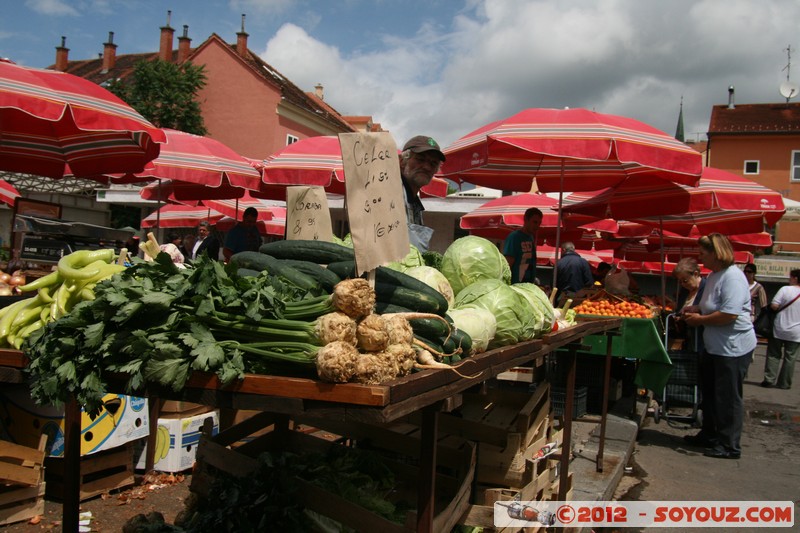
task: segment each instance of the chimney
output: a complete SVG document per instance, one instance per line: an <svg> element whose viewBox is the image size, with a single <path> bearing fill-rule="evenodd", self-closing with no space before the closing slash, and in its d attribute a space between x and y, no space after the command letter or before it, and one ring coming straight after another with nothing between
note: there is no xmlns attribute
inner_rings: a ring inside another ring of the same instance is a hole
<svg viewBox="0 0 800 533"><path fill-rule="evenodd" d="M242 13L241 24L241 31L237 33L237 44L236 48L237 52L241 57L246 58L247 56L247 41L248 35L245 31L245 19L246 15Z"/></svg>
<svg viewBox="0 0 800 533"><path fill-rule="evenodd" d="M191 50L190 48L191 38L188 37L188 25L183 25L183 35L178 38L179 44L178 53L178 57L177 62L180 64L186 61L189 55Z"/></svg>
<svg viewBox="0 0 800 533"><path fill-rule="evenodd" d="M69 49L65 47L66 36L61 36L61 45L58 47L56 47L56 55L55 70L65 72L67 68L68 62L68 55Z"/></svg>
<svg viewBox="0 0 800 533"><path fill-rule="evenodd" d="M102 72L105 73L114 68L116 59L116 51L117 45L113 43L114 32L109 31L108 41L104 45L103 59L102 68Z"/></svg>
<svg viewBox="0 0 800 533"><path fill-rule="evenodd" d="M172 61L173 38L174 30L170 25L171 14L171 10L168 10L167 22L166 25L160 28L161 32L159 54L159 59L166 61Z"/></svg>
<svg viewBox="0 0 800 533"><path fill-rule="evenodd" d="M734 96L735 89L733 85L730 85L728 89L729 96L728 105L728 109L735 109Z"/></svg>
<svg viewBox="0 0 800 533"><path fill-rule="evenodd" d="M319 83L314 87L315 89L315 94L319 99L324 100L324 86L320 83Z"/></svg>

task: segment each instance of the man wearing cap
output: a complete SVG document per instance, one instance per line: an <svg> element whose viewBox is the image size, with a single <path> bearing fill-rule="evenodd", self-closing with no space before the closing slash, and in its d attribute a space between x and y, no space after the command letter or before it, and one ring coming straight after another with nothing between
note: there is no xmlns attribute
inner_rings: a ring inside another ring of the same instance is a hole
<svg viewBox="0 0 800 533"><path fill-rule="evenodd" d="M431 228L424 226L422 214L424 207L419 197L420 189L429 184L445 158L437 142L431 137L420 135L411 138L405 144L399 159L402 178L403 183L410 242L421 251L427 251L433 231Z"/></svg>

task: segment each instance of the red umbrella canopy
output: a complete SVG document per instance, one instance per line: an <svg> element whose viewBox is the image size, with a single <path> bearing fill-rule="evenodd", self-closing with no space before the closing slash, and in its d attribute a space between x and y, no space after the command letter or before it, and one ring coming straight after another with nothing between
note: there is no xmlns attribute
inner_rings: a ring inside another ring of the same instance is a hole
<svg viewBox="0 0 800 533"><path fill-rule="evenodd" d="M555 235L555 231L558 226L557 199L547 195L538 193L524 193L500 197L489 201L461 217L460 228L469 230L471 234L483 236L489 238L505 238L510 232L523 226L525 211L530 208L539 208L543 214L542 224L537 235L540 240ZM580 228L593 230L616 231L618 225L613 221L598 221L581 215L577 215L563 222L572 231L562 232L562 240L576 240L580 238L583 232Z"/></svg>
<svg viewBox="0 0 800 533"><path fill-rule="evenodd" d="M207 200L203 200L203 204L222 213L226 216L231 217L235 220L242 220L244 211L248 208L253 207L258 211L258 220L268 221L271 220L275 212L275 206L267 201L252 197L247 191L241 199L220 199L216 200L212 199Z"/></svg>
<svg viewBox="0 0 800 533"><path fill-rule="evenodd" d="M604 218L624 219L659 226L663 225L664 230L688 235L694 227L702 233L717 232L729 233L755 233L763 231L763 223L773 226L784 214L785 208L780 194L753 181L723 170L705 167L697 187L689 187L650 178L627 182L594 195L586 193L573 193L565 199L564 213L576 213Z"/></svg>
<svg viewBox="0 0 800 533"><path fill-rule="evenodd" d="M165 228L188 227L195 227L200 222L205 220L212 224L223 218L223 214L204 206L199 207L168 204L163 206L158 210L151 213L141 221L142 228L149 228L158 227Z"/></svg>
<svg viewBox="0 0 800 533"><path fill-rule="evenodd" d="M598 113L584 109L534 109L525 110L510 117L486 125L460 138L444 150L447 160L441 169L444 177L499 189L515 191L530 191L534 178L538 190L543 192L596 190L616 185L631 177L656 175L663 179L689 185L696 184L702 168L702 155L663 132L630 118Z"/></svg>
<svg viewBox="0 0 800 533"><path fill-rule="evenodd" d="M258 189L261 179L261 173L252 166L250 160L242 156L226 145L209 137L195 135L181 131L164 128L166 143L162 145L160 155L149 163L142 172L130 173L117 178L121 181L130 180L146 181L164 179L198 185L205 187L218 188L225 185L254 190Z"/></svg>
<svg viewBox="0 0 800 533"><path fill-rule="evenodd" d="M261 219L257 221L257 228L262 235L270 235L283 237L285 233L286 213L285 208L279 207L271 207L271 214L272 218L269 220L263 220ZM227 216L223 216L216 224L216 229L223 232L228 231L238 223L237 219Z"/></svg>
<svg viewBox="0 0 800 533"><path fill-rule="evenodd" d="M13 185L8 182L4 180L0 179L0 201L8 205L13 207L16 199L21 196L19 192Z"/></svg>
<svg viewBox="0 0 800 533"><path fill-rule="evenodd" d="M140 196L146 200L174 203L192 206L197 206L201 201L211 199L227 199L242 198L245 193L245 189L231 185L225 181L218 188L194 183L168 180L160 180L141 187Z"/></svg>
<svg viewBox="0 0 800 533"><path fill-rule="evenodd" d="M279 150L262 161L263 183L262 191L255 196L274 199L285 200L285 186L297 185L318 186L324 187L328 193L345 195L344 174L341 149L337 136L318 136L302 139ZM447 195L447 180L435 177L430 184L422 188L420 195L442 197Z"/></svg>
<svg viewBox="0 0 800 533"><path fill-rule="evenodd" d="M75 176L86 177L106 173L134 172L142 170L148 162L159 154L159 143L165 142L165 134L116 96L98 85L82 78L61 72L20 66L6 60L0 60L0 170L34 174L54 178L63 178L67 163Z"/></svg>

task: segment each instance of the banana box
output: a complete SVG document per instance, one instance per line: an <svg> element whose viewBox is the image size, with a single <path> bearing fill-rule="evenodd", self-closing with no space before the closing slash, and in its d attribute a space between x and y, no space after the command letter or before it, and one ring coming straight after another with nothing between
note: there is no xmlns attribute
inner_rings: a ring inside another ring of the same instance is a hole
<svg viewBox="0 0 800 533"><path fill-rule="evenodd" d="M219 430L219 410L213 410L208 412L187 417L173 416L163 416L158 418L158 432L156 438L155 462L154 469L161 472L179 472L191 469L195 461L197 447L200 441L203 426L206 419L211 417L213 421L212 435L216 435ZM145 440L136 445L134 454L135 468L142 471L145 467L147 446Z"/></svg>
<svg viewBox="0 0 800 533"><path fill-rule="evenodd" d="M0 434L5 439L18 444L35 448L42 434L48 435L47 450L50 456L59 457L64 454L64 431L65 427L63 407L36 404L31 397L29 387L22 385L5 385L0 393ZM103 407L99 415L92 420L84 411L81 417L81 456L113 448L149 435L148 406L147 399L117 394L106 394L103 398Z"/></svg>

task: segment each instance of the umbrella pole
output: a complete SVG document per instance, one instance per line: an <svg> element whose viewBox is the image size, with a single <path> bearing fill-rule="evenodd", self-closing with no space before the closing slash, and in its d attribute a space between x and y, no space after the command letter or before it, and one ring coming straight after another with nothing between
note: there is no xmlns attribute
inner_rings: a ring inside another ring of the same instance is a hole
<svg viewBox="0 0 800 533"><path fill-rule="evenodd" d="M556 289L557 277L557 270L556 266L558 261L560 248L561 227L562 223L563 192L564 184L564 170L565 162L562 157L561 161L559 194L558 213L557 221L556 240L555 244L552 283L552 289Z"/></svg>
<svg viewBox="0 0 800 533"><path fill-rule="evenodd" d="M661 267L661 283L662 305L666 306L666 285L665 270L664 266L665 258L663 226L663 218L659 218L660 245Z"/></svg>
<svg viewBox="0 0 800 533"><path fill-rule="evenodd" d="M160 210L162 206L161 203L162 199L161 198L162 191L161 190L161 179L157 179L158 183L157 187L158 191L157 209L156 226L156 233L159 233L160 229Z"/></svg>

